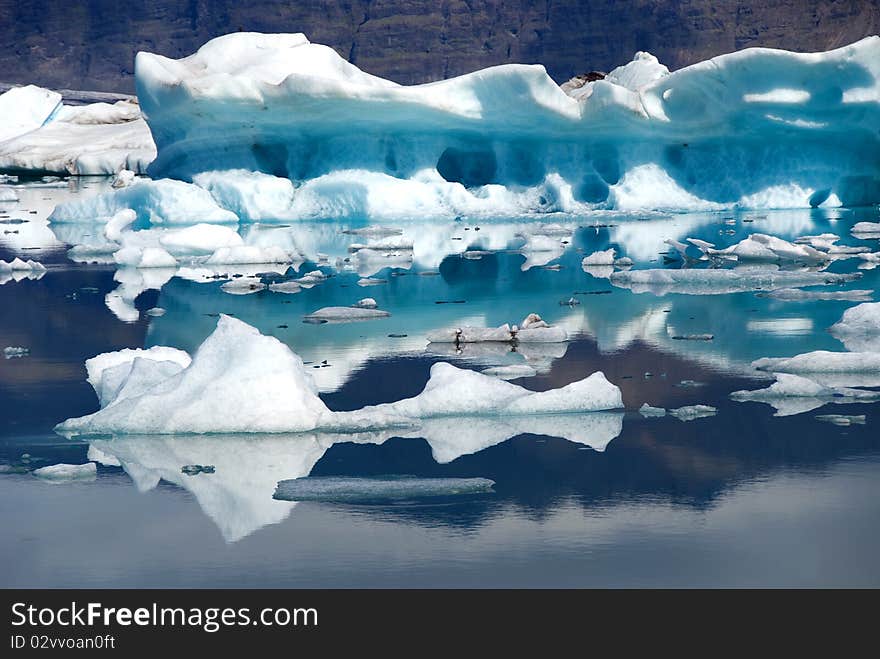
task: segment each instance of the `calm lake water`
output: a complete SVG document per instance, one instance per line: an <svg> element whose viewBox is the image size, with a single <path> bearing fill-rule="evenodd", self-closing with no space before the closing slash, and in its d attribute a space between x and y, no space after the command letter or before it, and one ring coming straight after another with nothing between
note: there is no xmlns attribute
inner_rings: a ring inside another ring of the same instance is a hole
<svg viewBox="0 0 880 659"><path fill-rule="evenodd" d="M298 273L320 269L332 277L295 295L267 291L233 296L202 271L140 271L71 261L66 249L100 233L100 225L50 225L44 220L56 203L106 187L100 180L18 185L20 202L0 204L0 259L33 258L49 268L45 276L0 284L0 347L26 346L27 356L0 360L0 585L4 587L88 587L879 586L880 572L876 557L880 530L880 404L829 404L782 417L767 403L731 401L731 391L767 387L773 380L749 366L753 359L845 348L828 330L855 301L786 301L753 292L701 295L665 290L634 293L580 267L583 255L612 246L641 268L680 267L664 261L664 238L698 237L724 246L757 231L791 240L806 234L836 233L844 244L878 247L878 240L856 240L848 230L857 221L880 221L877 208L669 215L614 215L395 223L415 245L412 258L353 264L347 246L366 239L340 232L367 225L357 221L248 226L240 231L259 245L289 242L311 257ZM307 435L101 437L88 442L55 435L55 423L98 410L97 398L85 379L84 359L123 347L173 346L192 352L213 331L219 312L233 315L284 341L310 364L326 404L342 411L414 395L424 387L431 364L444 360L469 368L528 363L538 374L513 381L535 391L557 388L600 369L622 390L626 411L570 418L546 417L487 424L463 418L426 426L424 438L388 438L380 443ZM493 492L396 501L292 502L272 498L278 481L309 476L485 477L494 481ZM461 351L426 343L426 332L443 326L517 324L531 311L570 331L571 342L519 350L468 345ZM347 324L305 324L302 316L324 306L349 304L371 296L390 318ZM571 229L558 253L522 255L516 234L550 221ZM27 473L37 466L85 461L103 459L92 481L52 484ZM644 403L667 408L703 403L717 407L717 415L686 422L672 417L644 418L636 411ZM861 280L822 289L880 289L880 270L858 269L859 259L834 262L828 272L860 272ZM865 423L839 427L815 418L820 414L866 415ZM185 465L213 466L213 473L183 474ZM880 375L868 373L856 385L879 387ZM708 342L674 339L690 334L712 334ZM357 284L363 276L386 281L368 287Z"/></svg>

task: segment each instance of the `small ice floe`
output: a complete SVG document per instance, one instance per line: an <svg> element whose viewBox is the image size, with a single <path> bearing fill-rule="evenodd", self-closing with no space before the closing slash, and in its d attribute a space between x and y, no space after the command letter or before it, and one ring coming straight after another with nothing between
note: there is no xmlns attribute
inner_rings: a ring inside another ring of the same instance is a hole
<svg viewBox="0 0 880 659"><path fill-rule="evenodd" d="M306 322L333 323L353 322L384 318L391 316L390 312L378 309L375 301L371 298L366 298L348 307L324 307L303 317Z"/></svg>
<svg viewBox="0 0 880 659"><path fill-rule="evenodd" d="M662 417L666 416L667 412L665 408L654 407L648 404L649 403L645 403L639 408L639 412L643 417L648 418Z"/></svg>
<svg viewBox="0 0 880 659"><path fill-rule="evenodd" d="M358 477L309 477L280 481L273 496L274 499L288 501L363 502L405 500L439 497L482 494L493 493L494 481L484 478L423 478L411 476Z"/></svg>
<svg viewBox="0 0 880 659"><path fill-rule="evenodd" d="M181 468L181 473L191 476L202 474L211 474L215 473L215 466L211 465L197 465L186 465Z"/></svg>
<svg viewBox="0 0 880 659"><path fill-rule="evenodd" d="M880 222L859 222L854 225L851 230L851 233L858 238L862 238L868 235L869 237L880 236Z"/></svg>
<svg viewBox="0 0 880 659"><path fill-rule="evenodd" d="M714 338L714 334L700 333L697 334L677 334L670 337L674 340L706 341L712 341Z"/></svg>
<svg viewBox="0 0 880 659"><path fill-rule="evenodd" d="M830 328L831 333L837 338L842 341L847 349L852 351L880 353L880 302L866 302L846 310L839 321Z"/></svg>
<svg viewBox="0 0 880 659"><path fill-rule="evenodd" d="M116 174L111 183L111 187L115 189L127 187L135 181L136 173L130 170L123 169Z"/></svg>
<svg viewBox="0 0 880 659"><path fill-rule="evenodd" d="M307 289L319 284L327 280L329 277L319 270L315 270L307 273L294 281L302 287Z"/></svg>
<svg viewBox="0 0 880 659"><path fill-rule="evenodd" d="M387 279L375 278L362 278L357 281L358 285L362 287L381 285L387 283Z"/></svg>
<svg viewBox="0 0 880 659"><path fill-rule="evenodd" d="M717 408L707 405L697 404L673 409L669 410L669 414L677 418L682 421L689 421L710 416L714 416L717 412Z"/></svg>
<svg viewBox="0 0 880 659"><path fill-rule="evenodd" d="M614 248L610 248L603 251L596 251L582 259L582 267L595 266L614 266L616 252Z"/></svg>
<svg viewBox="0 0 880 659"><path fill-rule="evenodd" d="M289 294L295 294L300 292L303 288L300 283L294 280L289 280L287 281L274 282L268 285L268 290L275 292Z"/></svg>
<svg viewBox="0 0 880 659"><path fill-rule="evenodd" d="M149 309L145 312L148 316L155 317L160 317L165 315L166 310L160 307L154 307Z"/></svg>
<svg viewBox="0 0 880 659"><path fill-rule="evenodd" d="M558 303L562 306L575 306L580 305L580 301L577 298L571 297L567 300L562 300Z"/></svg>
<svg viewBox="0 0 880 659"><path fill-rule="evenodd" d="M375 252L398 253L412 251L414 246L412 241L403 237L398 235L394 235L377 240L374 240L364 244L358 243L351 244L348 248L348 252L355 253L367 249Z"/></svg>
<svg viewBox="0 0 880 659"><path fill-rule="evenodd" d="M843 404L847 403L872 402L880 400L880 391L842 387L830 387L804 377L792 374L777 373L775 383L763 389L735 391L729 395L731 399L742 402L751 401L767 403L777 410L775 416L786 416L803 413L830 403Z"/></svg>
<svg viewBox="0 0 880 659"><path fill-rule="evenodd" d="M292 263L298 259L298 254L293 254L278 246L236 245L238 246L218 247L204 263L210 265L236 265L259 264L287 264Z"/></svg>
<svg viewBox="0 0 880 659"><path fill-rule="evenodd" d="M787 301L837 300L846 301L866 301L872 298L874 290L850 290L828 291L806 291L801 289L791 288L787 288L758 294L760 296Z"/></svg>
<svg viewBox="0 0 880 659"><path fill-rule="evenodd" d="M529 343L549 343L566 342L568 338L567 332L561 328L549 326L537 313L531 313L522 321L521 326L504 324L495 328L487 328L466 326L433 331L428 334L428 341L432 343L452 343L459 344L489 342Z"/></svg>
<svg viewBox="0 0 880 659"><path fill-rule="evenodd" d="M23 357L28 356L30 352L28 348L22 347L9 346L4 348L3 353L5 359L19 358Z"/></svg>
<svg viewBox="0 0 880 659"><path fill-rule="evenodd" d="M180 256L210 256L211 263L220 265L248 263L266 263L265 259L278 257L283 259L289 256L286 252L267 254L261 251L235 251L234 248L243 247L243 240L237 231L228 226L205 223L199 223L184 228L170 230L160 235L158 239L159 244L171 253ZM229 251L218 251L225 248Z"/></svg>
<svg viewBox="0 0 880 659"><path fill-rule="evenodd" d="M241 277L232 279L222 284L220 288L227 293L235 295L245 295L259 292L267 288L266 284L258 279L249 277Z"/></svg>
<svg viewBox="0 0 880 659"><path fill-rule="evenodd" d="M487 368L480 372L485 374L505 380L537 376L537 371L531 366L527 364L510 364L512 365L499 366Z"/></svg>
<svg viewBox="0 0 880 659"><path fill-rule="evenodd" d="M633 266L634 262L631 258L627 257L623 257L614 259L613 266L619 268L628 268Z"/></svg>
<svg viewBox="0 0 880 659"><path fill-rule="evenodd" d="M839 274L806 270L782 270L774 265L766 267L753 266L729 269L700 268L686 269L654 269L618 271L609 276L612 285L629 289L635 293L649 293L660 296L668 294L712 295L822 285L844 284L861 278L862 273L851 273Z"/></svg>
<svg viewBox="0 0 880 659"><path fill-rule="evenodd" d="M696 381L689 379L685 379L674 385L681 388L693 388L705 386L705 383Z"/></svg>
<svg viewBox="0 0 880 659"><path fill-rule="evenodd" d="M94 480L96 477L96 465L92 461L84 464L58 464L44 467L37 469L32 472L33 475L44 480L55 482L84 481Z"/></svg>
<svg viewBox="0 0 880 659"><path fill-rule="evenodd" d="M0 188L0 202L16 202L20 200L17 194L12 188Z"/></svg>
<svg viewBox="0 0 880 659"><path fill-rule="evenodd" d="M811 373L875 373L880 371L880 352L836 352L820 350L801 354L787 358L763 358L753 361L751 365L758 370L769 371L776 373L792 373L796 374Z"/></svg>
<svg viewBox="0 0 880 659"><path fill-rule="evenodd" d="M866 419L866 415L850 415L828 414L823 415L816 415L816 419L836 425L845 427L855 424L865 425Z"/></svg>
<svg viewBox="0 0 880 659"><path fill-rule="evenodd" d="M736 244L723 249L716 249L708 243L698 242L689 239L690 242L701 250L705 256L739 261L776 262L783 261L816 264L830 260L829 255L807 244L795 244L780 238L764 234L754 233Z"/></svg>

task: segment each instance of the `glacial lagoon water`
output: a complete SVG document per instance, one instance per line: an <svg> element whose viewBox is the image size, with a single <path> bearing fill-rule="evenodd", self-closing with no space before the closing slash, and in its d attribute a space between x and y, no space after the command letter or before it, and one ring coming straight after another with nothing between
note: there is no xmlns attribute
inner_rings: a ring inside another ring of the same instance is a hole
<svg viewBox="0 0 880 659"><path fill-rule="evenodd" d="M615 214L394 222L415 245L412 258L352 266L348 246L363 239L341 231L366 226L358 220L246 226L251 240L290 240L312 257L297 272L322 270L331 277L294 295L268 291L233 296L205 273L133 269L71 262L66 250L100 228L86 224L50 225L44 220L56 203L105 188L103 179L16 185L20 201L0 207L0 259L33 258L48 267L41 279L10 279L0 286L0 347L27 347L27 355L0 360L0 586L134 587L763 586L880 586L876 546L880 537L880 403L828 402L798 414L779 417L768 403L731 401L730 392L765 387L773 380L749 366L757 358L791 356L813 350L845 350L828 330L855 301L784 300L753 292L693 296L679 289L634 293L580 267L584 255L613 246L638 269L681 267L664 260L664 238L698 237L725 247L756 231L789 239L834 232L842 244L878 247L877 239L856 240L848 230L857 221L879 221L877 208L666 214ZM174 346L191 352L211 333L220 313L231 314L290 345L309 364L328 407L343 411L418 394L432 364L442 360L475 369L528 363L537 375L513 381L535 391L556 388L601 369L622 391L626 410L593 416L520 419L503 428L452 418L426 429L424 438L385 438L379 442L310 435L126 436L70 440L53 433L54 424L99 408L82 362L93 355L126 347ZM294 501L273 498L279 481L311 476L379 486L389 479L490 479L493 487L408 496ZM571 342L510 350L508 346L427 344L426 333L441 326L518 324L531 311L570 332ZM321 307L349 305L371 296L391 317L354 323L304 324L303 317ZM542 222L571 228L557 252L522 255L517 234ZM29 473L37 466L98 461L95 479L50 483ZM850 259L832 262L827 272L863 274L859 280L821 290L880 290L880 272ZM644 403L669 409L698 403L715 406L718 414L689 421L643 417L637 410ZM865 423L840 426L815 418L826 414L865 415ZM878 388L880 374L866 373L859 385ZM711 341L672 338L706 334ZM384 282L358 285L364 277Z"/></svg>

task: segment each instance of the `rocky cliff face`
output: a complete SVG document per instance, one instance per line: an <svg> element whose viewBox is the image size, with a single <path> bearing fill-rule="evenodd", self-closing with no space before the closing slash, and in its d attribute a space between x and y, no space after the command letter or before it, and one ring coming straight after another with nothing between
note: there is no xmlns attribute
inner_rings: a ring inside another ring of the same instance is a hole
<svg viewBox="0 0 880 659"><path fill-rule="evenodd" d="M636 50L649 50L672 69L727 52L757 45L806 51L825 50L880 32L880 0L309 0L302 2L267 0L93 0L63 3L52 0L0 0L0 79L9 82L31 82L47 86L114 91L133 91L133 55L140 49L178 58L190 53L210 38L232 31L305 32L312 41L327 44L366 71L408 84L435 80L506 62L543 63L558 82L588 70L607 70L630 59Z"/></svg>

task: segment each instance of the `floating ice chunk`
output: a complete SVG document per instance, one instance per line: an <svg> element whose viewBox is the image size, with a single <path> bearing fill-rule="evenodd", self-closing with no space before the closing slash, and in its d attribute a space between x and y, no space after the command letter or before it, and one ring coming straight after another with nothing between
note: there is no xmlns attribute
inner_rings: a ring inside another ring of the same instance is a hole
<svg viewBox="0 0 880 659"><path fill-rule="evenodd" d="M349 322L369 320L389 317L391 314L389 312L370 307L350 306L352 307L324 307L303 317L308 320L330 322Z"/></svg>
<svg viewBox="0 0 880 659"><path fill-rule="evenodd" d="M669 410L669 414L677 418L682 421L689 421L705 417L714 416L717 412L717 408L710 406L700 404L696 405L686 406Z"/></svg>
<svg viewBox="0 0 880 659"><path fill-rule="evenodd" d="M745 268L723 269L696 268L692 269L650 269L613 272L609 279L614 286L631 289L635 294L648 292L660 296L670 293L698 295L710 295L808 286L842 284L859 279L861 273L843 274L805 270L780 270L776 268L749 267Z"/></svg>
<svg viewBox="0 0 880 659"><path fill-rule="evenodd" d="M865 234L880 234L880 222L858 222L852 227L851 231L854 235Z"/></svg>
<svg viewBox="0 0 880 659"><path fill-rule="evenodd" d="M194 185L171 179L151 180L140 180L125 188L82 199L59 204L48 218L54 222L73 222L92 221L113 216L121 210L132 209L136 211L139 221L155 224L192 224L196 222L223 223L235 223L239 218L233 213L220 207L206 190Z"/></svg>
<svg viewBox="0 0 880 659"><path fill-rule="evenodd" d="M123 169L144 173L150 161L154 159L156 151L150 130L133 103L110 105L100 103L78 107L62 106L52 119L39 128L0 143L0 168L37 172L50 172L61 175L113 175ZM118 121L124 115L135 119Z"/></svg>
<svg viewBox="0 0 880 659"><path fill-rule="evenodd" d="M29 355L29 349L24 347L9 346L4 348L3 353L5 359L19 358L24 357Z"/></svg>
<svg viewBox="0 0 880 659"><path fill-rule="evenodd" d="M44 467L34 470L32 474L41 479L53 482L90 481L96 479L96 465L92 462L82 464L58 464Z"/></svg>
<svg viewBox="0 0 880 659"><path fill-rule="evenodd" d="M315 270L307 273L301 277L295 280L302 288L310 288L325 281L328 277L321 270Z"/></svg>
<svg viewBox="0 0 880 659"><path fill-rule="evenodd" d="M865 415L849 415L827 414L825 415L816 415L816 419L840 426L849 426L855 424L865 425L866 417Z"/></svg>
<svg viewBox="0 0 880 659"><path fill-rule="evenodd" d="M762 400L783 397L817 397L833 395L833 390L807 378L793 374L777 373L775 383L764 389L735 391L729 395L733 400Z"/></svg>
<svg viewBox="0 0 880 659"><path fill-rule="evenodd" d="M714 335L705 333L698 334L677 334L670 336L674 340L679 340L702 341L710 341L714 339Z"/></svg>
<svg viewBox="0 0 880 659"><path fill-rule="evenodd" d="M484 374L506 380L537 376L537 371L531 366L527 364L511 364L511 365L492 367L480 371Z"/></svg>
<svg viewBox="0 0 880 659"><path fill-rule="evenodd" d="M294 501L358 502L402 500L462 495L469 495L491 493L494 481L483 478L421 478L409 476L387 477L349 477L331 476L329 477L309 477L280 481L272 498L281 500Z"/></svg>
<svg viewBox="0 0 880 659"><path fill-rule="evenodd" d="M359 308L368 309L377 309L378 305L375 299L371 298L363 298L357 302L354 306Z"/></svg>
<svg viewBox="0 0 880 659"><path fill-rule="evenodd" d="M510 325L506 323L495 328L489 328L465 326L450 329L436 330L428 333L427 338L430 343L454 343L513 342L513 337Z"/></svg>
<svg viewBox="0 0 880 659"><path fill-rule="evenodd" d="M226 282L220 287L224 292L235 295L245 295L259 292L267 288L266 284L257 279L250 277L239 277Z"/></svg>
<svg viewBox="0 0 880 659"><path fill-rule="evenodd" d="M243 241L240 235L233 229L227 226L212 224L199 223L189 227L169 231L159 237L159 244L174 255L210 255L223 248L234 248L242 245Z"/></svg>
<svg viewBox="0 0 880 659"><path fill-rule="evenodd" d="M373 240L366 244L354 243L349 246L349 252L357 252L361 250L367 249L380 252L395 252L412 251L414 246L413 241L396 234L391 236L387 236L379 239Z"/></svg>
<svg viewBox="0 0 880 659"><path fill-rule="evenodd" d="M866 302L846 310L840 321L831 327L832 334L843 342L847 349L852 351L873 352L880 353L880 302L870 303Z"/></svg>
<svg viewBox="0 0 880 659"><path fill-rule="evenodd" d="M142 371L134 365L122 386L132 393L125 398L117 394L106 406L92 415L68 420L56 427L59 432L70 435L151 433L303 432L315 429L342 432L418 427L417 419L466 415L485 415L501 418L542 414L574 414L622 408L621 391L599 372L558 389L536 393L502 380L440 362L433 365L428 382L420 395L399 402L367 407L350 412L330 412L318 396L315 387L301 360L276 338L263 336L254 328L227 316L222 316L214 333L202 344L189 366L157 383L158 366ZM123 363L131 354L111 353L90 364L90 377L98 375L112 363Z"/></svg>
<svg viewBox="0 0 880 659"><path fill-rule="evenodd" d="M771 404L777 411L775 416L787 416L803 413L822 406L827 403L839 403L872 402L880 400L880 392L869 390L827 386L810 379L792 374L777 373L775 383L765 389L736 391L730 394L731 399L739 401L756 401Z"/></svg>
<svg viewBox="0 0 880 659"><path fill-rule="evenodd" d="M358 280L357 284L362 287L379 285L388 283L386 279L374 278L362 278Z"/></svg>
<svg viewBox="0 0 880 659"><path fill-rule="evenodd" d="M808 245L791 243L780 238L759 233L755 233L736 244L724 249L706 248L706 255L718 257L734 258L739 261L775 262L780 261L798 262L812 264L819 263L829 260L829 255Z"/></svg>
<svg viewBox="0 0 880 659"><path fill-rule="evenodd" d="M582 267L595 266L609 266L614 265L615 257L615 250L611 248L607 250L595 252L582 259Z"/></svg>
<svg viewBox="0 0 880 659"><path fill-rule="evenodd" d="M402 229L377 225L373 225L362 228L342 230L342 234L346 234L370 237L381 237L401 235L403 231Z"/></svg>
<svg viewBox="0 0 880 659"><path fill-rule="evenodd" d="M178 264L177 260L173 256L163 249L158 247L148 247L144 248L134 247L125 247L114 254L114 259L117 264L127 266L138 268L176 268Z"/></svg>
<svg viewBox="0 0 880 659"><path fill-rule="evenodd" d="M16 202L20 200L17 194L14 189L8 188L0 188L0 202Z"/></svg>
<svg viewBox="0 0 880 659"><path fill-rule="evenodd" d="M874 373L880 370L880 352L833 352L820 350L801 354L788 358L762 358L752 362L752 366L760 370L769 371L776 373Z"/></svg>
<svg viewBox="0 0 880 659"><path fill-rule="evenodd" d="M809 291L788 288L776 290L765 294L766 296L771 298L789 301L832 300L862 301L871 299L874 292L873 290L850 290L828 291Z"/></svg>
<svg viewBox="0 0 880 659"><path fill-rule="evenodd" d="M457 415L522 415L552 413L574 413L617 409L623 406L619 388L607 381L601 371L559 389L542 392L533 392L521 387L474 371L458 368L443 361L431 366L430 377L423 391L415 397L393 403L363 408L362 414L387 414L400 417L417 418Z"/></svg>
<svg viewBox="0 0 880 659"><path fill-rule="evenodd" d="M200 347L187 368L142 394L121 400L91 415L66 421L57 427L60 432L79 434L110 433L169 433L292 432L312 430L329 411L317 395L314 385L300 358L277 339L262 335L254 327L222 314L216 329Z"/></svg>
<svg viewBox="0 0 880 659"><path fill-rule="evenodd" d="M273 246L263 247L252 245L239 245L228 247L218 247L204 263L211 265L229 265L252 264L291 263L296 259L281 247Z"/></svg>
<svg viewBox="0 0 880 659"><path fill-rule="evenodd" d="M0 123L0 143L41 127L61 105L62 98L59 93L32 85L21 87L15 87L0 95L0 115L3 119Z"/></svg>
<svg viewBox="0 0 880 659"><path fill-rule="evenodd" d="M660 408L651 406L645 402L639 409L641 415L646 418L662 417L666 416L667 412L665 408Z"/></svg>
<svg viewBox="0 0 880 659"><path fill-rule="evenodd" d="M292 280L291 281L275 282L271 283L268 287L270 291L288 294L295 294L300 292L303 288L300 284Z"/></svg>

